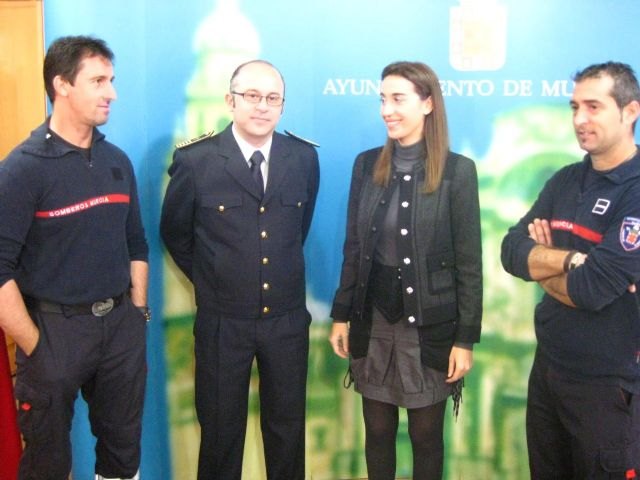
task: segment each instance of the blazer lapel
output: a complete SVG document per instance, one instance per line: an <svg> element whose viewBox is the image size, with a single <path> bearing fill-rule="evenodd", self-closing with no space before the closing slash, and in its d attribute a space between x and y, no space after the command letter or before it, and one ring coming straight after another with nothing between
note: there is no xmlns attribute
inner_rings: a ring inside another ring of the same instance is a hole
<svg viewBox="0 0 640 480"><path fill-rule="evenodd" d="M231 125L222 132L220 142L219 154L226 158L225 169L230 176L244 189L256 198L260 200L262 196L258 186L252 177L251 172L245 159L238 145L234 138L231 129Z"/></svg>
<svg viewBox="0 0 640 480"><path fill-rule="evenodd" d="M291 170L290 165L293 159L290 151L282 141L280 135L274 132L272 144L269 159L269 164L267 184L264 199L264 203L268 202L278 190L286 175Z"/></svg>

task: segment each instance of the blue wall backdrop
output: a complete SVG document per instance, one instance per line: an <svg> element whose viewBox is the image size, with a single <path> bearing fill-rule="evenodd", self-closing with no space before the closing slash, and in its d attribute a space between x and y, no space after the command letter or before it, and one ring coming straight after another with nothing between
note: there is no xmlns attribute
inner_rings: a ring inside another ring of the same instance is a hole
<svg viewBox="0 0 640 480"><path fill-rule="evenodd" d="M534 346L532 311L540 293L535 287L509 278L499 267L499 243L507 228L522 215L551 171L582 156L574 139L568 102L572 89L571 74L589 64L614 59L640 68L635 42L640 5L636 0L566 0L559 3L539 0L307 0L191 0L187 2L68 0L44 0L46 44L62 34L92 34L106 39L116 54L116 87L119 96L104 131L109 139L127 151L136 167L146 228L152 251L150 303L155 315L149 330L149 380L144 422L142 478L146 479L194 479L198 431L193 412L191 330L193 307L188 287L164 254L157 233L167 168L175 142L224 126L230 117L221 103L232 68L248 58L263 57L278 66L286 79L286 108L279 130L287 129L320 143L321 183L317 211L307 245L309 307L314 317L310 361L308 415L308 479L356 478L366 475L358 395L340 388L346 365L327 350L328 311L339 275L351 165L358 152L385 142L377 89L381 68L395 60L418 60L429 64L439 74L447 106L453 149L476 160L480 176L486 294L483 339L475 351L476 364L469 377L460 419L447 424L447 478L528 478L524 429L526 383ZM86 420L86 407L79 400L74 428L74 478L90 479L93 471L93 443ZM259 436L252 422L247 439L245 478L263 479ZM404 421L398 439L398 474L408 476L411 471L410 449ZM258 414L253 398L251 418Z"/></svg>

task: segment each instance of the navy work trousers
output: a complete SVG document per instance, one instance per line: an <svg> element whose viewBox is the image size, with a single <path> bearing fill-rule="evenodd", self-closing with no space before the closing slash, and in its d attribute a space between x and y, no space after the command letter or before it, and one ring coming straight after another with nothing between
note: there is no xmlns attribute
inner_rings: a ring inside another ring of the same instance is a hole
<svg viewBox="0 0 640 480"><path fill-rule="evenodd" d="M146 374L146 320L125 294L122 303L103 317L88 315L67 316L63 314L29 311L40 332L38 345L28 358L19 348L17 354L17 376L15 392L19 405L18 421L25 443L25 447L19 470L19 480L66 480L71 470L71 454L70 431L74 405L79 389L88 404L91 428L96 438L96 473L108 478L129 478L135 476L140 464L140 437Z"/></svg>
<svg viewBox="0 0 640 480"><path fill-rule="evenodd" d="M530 373L526 425L531 480L586 480L640 478L640 398L616 385L589 383L569 379L555 371L538 350Z"/></svg>

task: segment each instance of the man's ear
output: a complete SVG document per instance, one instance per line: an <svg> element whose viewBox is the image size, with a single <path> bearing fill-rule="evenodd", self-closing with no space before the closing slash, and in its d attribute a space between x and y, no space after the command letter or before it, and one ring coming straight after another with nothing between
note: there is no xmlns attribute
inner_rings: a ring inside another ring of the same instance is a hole
<svg viewBox="0 0 640 480"><path fill-rule="evenodd" d="M233 111L235 107L235 99L234 99L232 94L231 93L227 93L226 95L225 93L225 102L229 108L229 111L233 112Z"/></svg>
<svg viewBox="0 0 640 480"><path fill-rule="evenodd" d="M53 80L53 86L57 96L61 96L65 97L68 96L69 84L61 75L56 75Z"/></svg>
<svg viewBox="0 0 640 480"><path fill-rule="evenodd" d="M629 125L633 125L636 121L640 115L640 104L637 100L633 100L626 105L622 110L622 120Z"/></svg>

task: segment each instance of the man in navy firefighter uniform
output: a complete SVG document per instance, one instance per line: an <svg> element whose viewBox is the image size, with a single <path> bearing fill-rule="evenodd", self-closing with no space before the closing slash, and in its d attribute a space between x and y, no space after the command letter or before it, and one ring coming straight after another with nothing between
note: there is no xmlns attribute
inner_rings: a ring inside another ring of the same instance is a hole
<svg viewBox="0 0 640 480"><path fill-rule="evenodd" d="M53 107L52 115L0 164L0 325L18 344L15 394L19 403L18 421L25 443L19 474L19 480L67 480L71 471L70 433L74 403L80 389L88 404L91 427L96 439L96 478L139 479L141 425L146 373L147 265L148 249L142 225L133 166L123 151L107 141L95 127L107 123L111 102L116 98L111 51L102 40L86 37L62 37L51 44L44 61L45 86Z"/></svg>
<svg viewBox="0 0 640 480"><path fill-rule="evenodd" d="M640 476L640 314L636 289L640 273L640 155L634 141L634 127L640 112L640 90L634 73L627 64L610 62L591 66L577 73L571 103L574 127L579 146L588 153L582 162L566 166L549 179L532 208L505 236L502 246L502 264L508 272L527 281L537 281L545 293L535 312L535 327L538 345L529 381L527 413L527 438L532 479L631 479Z"/></svg>
<svg viewBox="0 0 640 480"><path fill-rule="evenodd" d="M169 171L171 177L164 200L161 223L161 235L176 264L194 284L197 308L194 331L196 364L195 383L197 416L202 429L198 473L199 480L240 480L247 415L249 381L253 358L257 361L260 376L259 395L267 475L269 479L295 480L304 478L305 405L310 316L305 307L305 279L303 244L309 230L319 185L319 168L316 150L306 142L273 132L283 112L284 82L279 72L268 62L257 60L239 66L232 76L226 102L233 114L233 123L218 135L201 137L178 147Z"/></svg>

